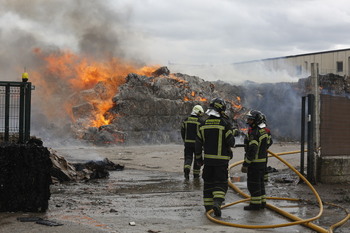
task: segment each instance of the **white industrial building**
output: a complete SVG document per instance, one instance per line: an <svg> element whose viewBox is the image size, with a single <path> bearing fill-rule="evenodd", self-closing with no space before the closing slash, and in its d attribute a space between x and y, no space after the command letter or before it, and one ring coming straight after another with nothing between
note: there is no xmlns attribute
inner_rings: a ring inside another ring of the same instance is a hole
<svg viewBox="0 0 350 233"><path fill-rule="evenodd" d="M263 65L266 69L278 71L279 70L283 70L287 71L289 75L293 76L297 76L304 77L310 75L311 71L311 64L314 63L316 68L317 66L320 74L326 74L331 73L343 76L350 76L350 48L344 49L325 51L303 54L272 58L243 62L233 64L239 69L250 69L256 65Z"/></svg>

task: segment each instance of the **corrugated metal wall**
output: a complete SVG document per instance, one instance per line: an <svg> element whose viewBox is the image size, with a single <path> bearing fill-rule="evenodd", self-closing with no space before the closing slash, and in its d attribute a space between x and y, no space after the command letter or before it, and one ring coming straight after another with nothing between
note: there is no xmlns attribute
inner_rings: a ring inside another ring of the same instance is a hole
<svg viewBox="0 0 350 233"><path fill-rule="evenodd" d="M350 157L350 99L343 97L327 95L321 95L320 118L320 134L321 156L343 156L345 155Z"/></svg>

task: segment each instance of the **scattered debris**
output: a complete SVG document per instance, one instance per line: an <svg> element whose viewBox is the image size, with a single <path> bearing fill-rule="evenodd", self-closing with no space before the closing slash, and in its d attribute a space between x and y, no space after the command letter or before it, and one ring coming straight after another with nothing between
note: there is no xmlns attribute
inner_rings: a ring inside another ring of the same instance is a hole
<svg viewBox="0 0 350 233"><path fill-rule="evenodd" d="M277 177L274 179L275 183L294 183L295 181L294 179L285 177Z"/></svg>
<svg viewBox="0 0 350 233"><path fill-rule="evenodd" d="M109 171L122 171L125 167L122 165L113 163L113 162L106 158L100 161L89 161L85 163L71 163L66 160L63 156L58 155L56 151L50 149L50 158L53 164L51 171L52 179L53 183L57 183L66 181L81 180L89 180L94 179L105 178L109 176Z"/></svg>
<svg viewBox="0 0 350 233"><path fill-rule="evenodd" d="M122 171L124 168L124 166L117 164L115 164L108 159L106 157L104 160L100 161L89 161L85 163L72 163L75 168L77 172L82 172L86 174L86 178L88 174L88 179L93 179L106 178L110 175L108 171Z"/></svg>
<svg viewBox="0 0 350 233"><path fill-rule="evenodd" d="M21 222L35 222L43 219L39 217L18 217L17 220Z"/></svg>
<svg viewBox="0 0 350 233"><path fill-rule="evenodd" d="M70 163L62 156L58 155L56 151L50 149L50 158L52 162L53 166L51 170L51 174L52 180L53 183L57 183L67 181L76 180L78 179L78 175L76 171L74 166Z"/></svg>
<svg viewBox="0 0 350 233"><path fill-rule="evenodd" d="M36 222L34 223L50 226L59 226L63 225L62 223L58 223L54 221L49 220L40 218L41 217L18 217L17 220L21 222Z"/></svg>
<svg viewBox="0 0 350 233"><path fill-rule="evenodd" d="M50 226L60 226L64 225L62 223L58 223L54 221L49 220L45 220L44 219L36 221L37 225L38 224Z"/></svg>
<svg viewBox="0 0 350 233"><path fill-rule="evenodd" d="M269 173L277 172L279 171L275 168L270 167L272 166L268 166L266 170L268 174Z"/></svg>
<svg viewBox="0 0 350 233"><path fill-rule="evenodd" d="M151 233L158 233L162 231L149 230L146 232Z"/></svg>

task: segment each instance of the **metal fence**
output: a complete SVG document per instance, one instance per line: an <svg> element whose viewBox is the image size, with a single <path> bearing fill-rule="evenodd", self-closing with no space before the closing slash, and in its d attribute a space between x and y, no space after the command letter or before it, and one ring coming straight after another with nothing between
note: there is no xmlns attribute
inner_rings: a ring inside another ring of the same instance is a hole
<svg viewBox="0 0 350 233"><path fill-rule="evenodd" d="M29 140L30 134L30 126L31 104L31 94L32 86L30 82L8 82L0 81L0 142L14 142L23 143Z"/></svg>

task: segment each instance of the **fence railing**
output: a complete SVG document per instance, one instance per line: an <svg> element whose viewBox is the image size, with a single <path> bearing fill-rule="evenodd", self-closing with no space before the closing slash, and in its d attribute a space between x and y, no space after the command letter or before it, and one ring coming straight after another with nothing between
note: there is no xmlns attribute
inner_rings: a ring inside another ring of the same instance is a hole
<svg viewBox="0 0 350 233"><path fill-rule="evenodd" d="M32 86L30 82L12 82L0 81L0 142L14 142L23 143L29 140L30 136L30 128L31 106L31 94Z"/></svg>

